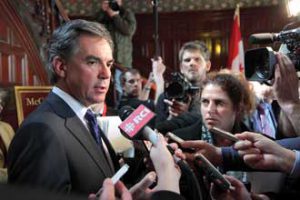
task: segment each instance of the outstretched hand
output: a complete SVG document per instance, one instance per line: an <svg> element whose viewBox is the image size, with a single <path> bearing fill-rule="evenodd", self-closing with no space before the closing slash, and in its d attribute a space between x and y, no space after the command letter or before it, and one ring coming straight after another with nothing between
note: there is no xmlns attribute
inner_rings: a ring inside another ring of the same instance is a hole
<svg viewBox="0 0 300 200"><path fill-rule="evenodd" d="M237 179L231 176L224 175L224 179L225 178L230 182L232 187L229 189L225 191L220 189L214 184L212 183L210 192L211 194L212 199L219 200L219 199L226 200L251 200L251 196L250 194L245 187L244 184Z"/></svg>
<svg viewBox="0 0 300 200"><path fill-rule="evenodd" d="M117 198L123 200L132 200L132 197L130 193L124 184L120 181L119 181L114 185L111 179L110 178L106 178L103 183L99 197L98 198L96 194L90 194L88 198L88 200L116 200Z"/></svg>
<svg viewBox="0 0 300 200"><path fill-rule="evenodd" d="M274 141L260 134L249 132L245 132L241 134L235 134L241 140L234 144L234 148L237 149L240 155L243 156L244 162L253 168L258 169L273 170L277 170L282 171L287 173L291 172L295 159L295 152L292 151L281 146Z"/></svg>
<svg viewBox="0 0 300 200"><path fill-rule="evenodd" d="M221 148L217 147L202 140L196 140L194 141L185 141L181 143L181 146L185 148L191 148L195 149L195 152L203 154L212 164L216 165L220 165L222 162L222 157ZM187 160L192 161L194 161L194 154L186 153L186 156Z"/></svg>

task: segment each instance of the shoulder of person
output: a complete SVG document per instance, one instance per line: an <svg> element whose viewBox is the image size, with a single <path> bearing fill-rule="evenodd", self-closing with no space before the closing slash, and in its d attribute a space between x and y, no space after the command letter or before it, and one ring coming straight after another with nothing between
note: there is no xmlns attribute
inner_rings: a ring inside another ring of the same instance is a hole
<svg viewBox="0 0 300 200"><path fill-rule="evenodd" d="M179 194L171 191L164 190L160 190L155 192L151 195L150 200L158 200L162 199L167 200L184 200L185 198Z"/></svg>

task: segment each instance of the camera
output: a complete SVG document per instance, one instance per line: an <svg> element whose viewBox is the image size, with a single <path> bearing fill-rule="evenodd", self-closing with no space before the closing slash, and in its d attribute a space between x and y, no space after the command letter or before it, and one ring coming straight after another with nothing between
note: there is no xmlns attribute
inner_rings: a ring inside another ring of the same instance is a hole
<svg viewBox="0 0 300 200"><path fill-rule="evenodd" d="M117 0L109 0L109 7L114 11L119 11L120 10L120 6L119 5L116 1Z"/></svg>
<svg viewBox="0 0 300 200"><path fill-rule="evenodd" d="M277 62L276 58L275 53L271 47L266 47L264 48L251 49L245 52L245 75L248 80L262 82L267 82L274 78L275 66ZM278 41L285 45L288 51L287 55L291 60L295 66L296 70L300 72L300 28L296 28L298 29L293 29L273 34L269 33L255 34L251 35L250 40L251 43L270 43Z"/></svg>
<svg viewBox="0 0 300 200"><path fill-rule="evenodd" d="M171 81L166 84L165 93L167 99L174 99L180 101L185 101L188 99L188 95L192 95L196 92L199 91L199 87L193 86L192 85L181 73L177 72L171 74Z"/></svg>

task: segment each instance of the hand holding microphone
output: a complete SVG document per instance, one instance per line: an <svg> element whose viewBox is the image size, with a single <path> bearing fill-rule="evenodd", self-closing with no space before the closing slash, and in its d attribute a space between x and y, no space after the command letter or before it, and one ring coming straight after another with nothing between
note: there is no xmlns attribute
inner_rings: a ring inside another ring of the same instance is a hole
<svg viewBox="0 0 300 200"><path fill-rule="evenodd" d="M157 143L152 147L150 153L150 157L154 166L158 179L157 185L154 190L167 190L175 192L180 193L179 186L179 180L181 176L181 173L179 167L175 164L174 160L167 147L167 143L164 139L164 137L160 134L159 133Z"/></svg>
<svg viewBox="0 0 300 200"><path fill-rule="evenodd" d="M167 190L179 193L179 181L181 174L171 155L166 146L166 143L162 135L157 133L147 126L147 124L155 115L145 106L141 105L135 110L129 106L125 106L120 109L119 115L123 122L119 127L121 129L121 133L126 137L132 140L149 140L153 145L150 151L150 156L154 166L156 172L158 176L158 182L155 190Z"/></svg>

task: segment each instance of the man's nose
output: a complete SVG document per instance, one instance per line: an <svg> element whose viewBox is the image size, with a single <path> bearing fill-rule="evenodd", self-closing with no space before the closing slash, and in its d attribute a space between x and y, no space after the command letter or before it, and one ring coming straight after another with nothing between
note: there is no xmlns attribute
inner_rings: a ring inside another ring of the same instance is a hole
<svg viewBox="0 0 300 200"><path fill-rule="evenodd" d="M98 73L98 77L101 79L107 79L111 77L111 70L108 66L104 65L102 66L101 66Z"/></svg>
<svg viewBox="0 0 300 200"><path fill-rule="evenodd" d="M189 64L191 65L189 66L193 66L197 64L197 63L195 59L191 59Z"/></svg>
<svg viewBox="0 0 300 200"><path fill-rule="evenodd" d="M212 113L215 112L216 108L215 104L213 103L215 102L210 102L207 108L208 113Z"/></svg>

